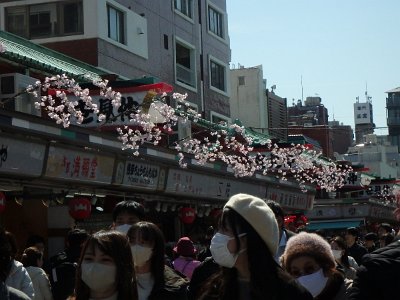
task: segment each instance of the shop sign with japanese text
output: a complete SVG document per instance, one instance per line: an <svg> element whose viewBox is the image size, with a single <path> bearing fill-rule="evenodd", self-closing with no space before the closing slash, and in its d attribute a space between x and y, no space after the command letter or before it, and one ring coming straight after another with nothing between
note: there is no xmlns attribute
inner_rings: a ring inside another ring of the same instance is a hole
<svg viewBox="0 0 400 300"><path fill-rule="evenodd" d="M50 146L49 151L45 175L48 177L70 180L78 180L80 181L104 183L111 184L113 169L114 162L114 158L108 156L96 154L91 152L87 152L58 147L54 146Z"/></svg>
<svg viewBox="0 0 400 300"><path fill-rule="evenodd" d="M14 174L32 176L39 176L42 174L46 145L32 142L20 140L8 137L0 136L0 173Z"/></svg>
<svg viewBox="0 0 400 300"><path fill-rule="evenodd" d="M160 168L156 165L140 163L133 161L127 161L125 164L125 168L123 181L123 185L146 188L147 189L154 190L157 188L160 171Z"/></svg>
<svg viewBox="0 0 400 300"><path fill-rule="evenodd" d="M314 195L312 194L304 193L300 191L298 192L279 189L273 188L267 188L267 199L273 200L277 202L282 206L287 208L294 209L308 210L313 208Z"/></svg>
<svg viewBox="0 0 400 300"><path fill-rule="evenodd" d="M166 188L166 193L170 193L177 194L207 198L226 199L238 193L246 193L263 198L266 192L266 186L259 184L253 184L236 180L232 180L220 177L211 176L174 169L169 169Z"/></svg>

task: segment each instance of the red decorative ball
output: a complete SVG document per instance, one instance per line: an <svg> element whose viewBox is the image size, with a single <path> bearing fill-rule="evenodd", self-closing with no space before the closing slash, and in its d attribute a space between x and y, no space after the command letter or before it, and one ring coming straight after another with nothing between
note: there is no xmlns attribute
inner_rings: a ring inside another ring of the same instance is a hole
<svg viewBox="0 0 400 300"><path fill-rule="evenodd" d="M91 204L90 200L86 198L81 197L79 198L73 198L73 199L69 201L69 212L72 218L76 220L83 220L89 218L91 214Z"/></svg>
<svg viewBox="0 0 400 300"><path fill-rule="evenodd" d="M180 210L179 215L181 222L185 224L192 224L194 221L196 217L195 211L193 208L189 207L182 207Z"/></svg>

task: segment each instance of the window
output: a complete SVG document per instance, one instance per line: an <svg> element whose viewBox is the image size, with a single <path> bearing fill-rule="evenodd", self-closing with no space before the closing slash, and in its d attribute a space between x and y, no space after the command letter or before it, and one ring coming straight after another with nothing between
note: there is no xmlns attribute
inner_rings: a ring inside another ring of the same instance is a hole
<svg viewBox="0 0 400 300"><path fill-rule="evenodd" d="M176 41L175 49L176 71L176 80L187 85L192 87L196 87L196 75L195 52L194 48L187 44L181 41Z"/></svg>
<svg viewBox="0 0 400 300"><path fill-rule="evenodd" d="M8 7L5 10L6 26L6 30L17 35L27 38L35 39L36 38L45 38L83 33L83 14L82 1L73 0L71 1L64 1L49 3L32 5Z"/></svg>
<svg viewBox="0 0 400 300"><path fill-rule="evenodd" d="M29 13L29 20L30 38L38 38L43 37L52 36L52 24L51 19L52 13L55 9L55 4L45 4L41 5L31 5Z"/></svg>
<svg viewBox="0 0 400 300"><path fill-rule="evenodd" d="M179 11L179 12L188 17L191 19L193 19L193 0L174 0L174 6L175 10Z"/></svg>
<svg viewBox="0 0 400 300"><path fill-rule="evenodd" d="M245 85L245 76L239 76L238 79L238 85L239 85L242 86L240 85Z"/></svg>
<svg viewBox="0 0 400 300"><path fill-rule="evenodd" d="M208 8L208 27L209 31L218 36L224 39L225 38L224 29L224 21L223 14L218 11L214 8L210 6Z"/></svg>
<svg viewBox="0 0 400 300"><path fill-rule="evenodd" d="M108 27L108 37L120 43L124 44L125 42L124 17L124 13L121 11L109 5L107 5Z"/></svg>
<svg viewBox="0 0 400 300"><path fill-rule="evenodd" d="M209 79L210 89L214 90L221 93L221 92L226 95L229 89L228 76L228 72L229 68L228 64L225 63L214 57L210 55L209 58L209 64L208 62L209 70Z"/></svg>
<svg viewBox="0 0 400 300"><path fill-rule="evenodd" d="M227 91L226 86L226 67L220 63L219 63L212 59L210 59L210 85L218 90L226 92Z"/></svg>

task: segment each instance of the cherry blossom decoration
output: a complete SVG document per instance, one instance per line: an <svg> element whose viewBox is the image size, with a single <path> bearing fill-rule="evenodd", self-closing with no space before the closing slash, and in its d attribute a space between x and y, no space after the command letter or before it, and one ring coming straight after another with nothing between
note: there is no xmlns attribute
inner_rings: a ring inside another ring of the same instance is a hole
<svg viewBox="0 0 400 300"><path fill-rule="evenodd" d="M178 152L180 167L187 167L186 157L194 158L201 165L218 161L226 163L228 167L232 169L236 177L251 177L256 172L266 175L271 173L281 180L294 179L298 182L301 188L305 191L305 184L314 184L329 192L343 186L346 176L352 171L351 167L341 166L321 158L321 154L300 145L293 145L287 148L281 148L269 141L262 146L268 150L268 155L253 152L252 145L254 141L247 135L245 127L235 124L210 124L207 136L201 139L190 137L185 138L177 142L175 147ZM156 146L161 139L162 132L167 132L179 122L197 122L200 117L195 111L191 110L185 95L175 93L171 95L177 104L176 109L163 102L167 94L155 95L151 102L143 103L139 109L123 113L130 116L130 121L124 126L117 128L119 139L122 143L122 149L130 149L135 156L139 155L139 148L148 142ZM34 106L38 109L44 109L50 118L67 128L72 121L80 124L83 120L83 114L78 105L79 100L83 101L85 110L89 110L99 115L98 120L104 122L105 116L100 114L97 105L93 102L88 89L82 89L78 83L64 75L59 75L47 78L42 82L38 81L35 85L27 87L27 92L37 95L40 89L44 92L51 88L56 90L56 97L44 94ZM107 80L93 80L92 84L100 89L100 95L110 100L115 109L121 106L121 95L107 86ZM155 124L149 112L156 110L164 125Z"/></svg>

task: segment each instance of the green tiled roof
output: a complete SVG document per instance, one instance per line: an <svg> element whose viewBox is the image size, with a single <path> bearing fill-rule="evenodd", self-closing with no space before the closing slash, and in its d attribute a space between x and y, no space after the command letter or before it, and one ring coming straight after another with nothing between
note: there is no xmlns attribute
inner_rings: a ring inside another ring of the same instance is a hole
<svg viewBox="0 0 400 300"><path fill-rule="evenodd" d="M106 75L107 73L95 67L43 46L34 43L28 40L10 33L0 30L0 43L2 43L6 51L0 54L0 58L4 58L8 60L28 66L54 75L61 74L65 74L78 80L85 81L96 79L100 79L102 75Z"/></svg>

